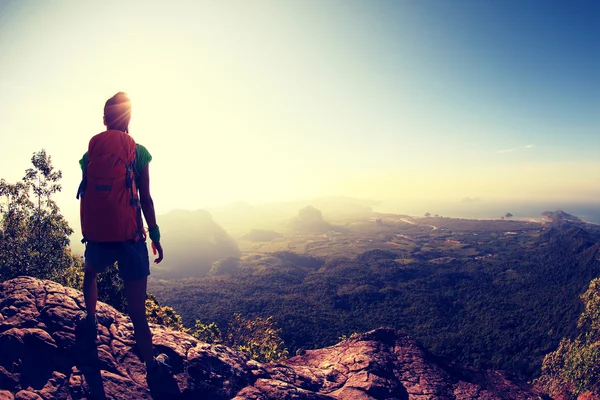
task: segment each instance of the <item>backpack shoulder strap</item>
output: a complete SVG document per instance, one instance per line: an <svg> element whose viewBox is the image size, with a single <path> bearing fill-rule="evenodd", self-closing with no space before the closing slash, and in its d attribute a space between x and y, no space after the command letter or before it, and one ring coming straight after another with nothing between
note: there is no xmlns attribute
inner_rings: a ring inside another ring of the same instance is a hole
<svg viewBox="0 0 600 400"><path fill-rule="evenodd" d="M85 174L83 174L83 176L78 188L76 198L78 201L84 195L86 186L87 186L87 178Z"/></svg>

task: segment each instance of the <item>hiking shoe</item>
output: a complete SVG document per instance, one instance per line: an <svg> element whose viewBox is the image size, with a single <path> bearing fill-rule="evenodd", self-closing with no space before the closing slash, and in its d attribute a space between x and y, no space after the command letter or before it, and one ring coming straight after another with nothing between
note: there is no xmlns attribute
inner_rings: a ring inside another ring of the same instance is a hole
<svg viewBox="0 0 600 400"><path fill-rule="evenodd" d="M153 362L151 366L147 368L147 378L159 378L157 379L168 377L172 375L171 367L169 362L169 358L166 354L162 353L155 357L154 356Z"/></svg>
<svg viewBox="0 0 600 400"><path fill-rule="evenodd" d="M83 311L79 316L76 326L85 336L91 340L95 340L98 335L98 331L97 327L98 323L96 316L90 317L87 312Z"/></svg>

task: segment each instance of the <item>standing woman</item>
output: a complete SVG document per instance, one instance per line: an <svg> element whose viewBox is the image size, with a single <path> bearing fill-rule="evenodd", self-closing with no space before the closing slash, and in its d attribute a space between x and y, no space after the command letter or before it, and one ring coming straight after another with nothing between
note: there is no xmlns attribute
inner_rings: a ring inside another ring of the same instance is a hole
<svg viewBox="0 0 600 400"><path fill-rule="evenodd" d="M104 124L107 130L92 137L87 151L80 160L83 176L77 198L81 198L80 207L81 226L85 244L85 271L83 288L87 314L82 318L83 327L95 341L97 334L96 306L98 297L97 276L118 261L119 276L123 279L129 315L133 323L135 339L147 368L147 374L170 372L167 355L161 354L154 358L152 338L145 312L147 278L150 273L149 258L142 218L142 211L149 228L148 232L154 253L159 252L155 263L161 263L163 254L153 201L150 192L149 162L153 159L147 149L133 140L128 131L131 114L131 101L125 93L119 92L106 101L104 109Z"/></svg>

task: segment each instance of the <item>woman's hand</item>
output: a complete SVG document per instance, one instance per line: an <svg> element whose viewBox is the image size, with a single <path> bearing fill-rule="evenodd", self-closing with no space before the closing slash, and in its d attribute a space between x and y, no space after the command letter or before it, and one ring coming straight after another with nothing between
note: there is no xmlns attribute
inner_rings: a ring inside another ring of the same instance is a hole
<svg viewBox="0 0 600 400"><path fill-rule="evenodd" d="M152 242L152 246L153 254L156 255L158 251L158 258L156 258L154 262L155 264L159 264L163 259L163 249L161 244L159 243L161 242Z"/></svg>

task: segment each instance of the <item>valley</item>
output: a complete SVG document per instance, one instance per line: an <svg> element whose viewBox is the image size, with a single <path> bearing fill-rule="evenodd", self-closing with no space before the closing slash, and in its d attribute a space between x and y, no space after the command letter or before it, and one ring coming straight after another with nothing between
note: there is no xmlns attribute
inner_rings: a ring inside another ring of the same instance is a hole
<svg viewBox="0 0 600 400"><path fill-rule="evenodd" d="M302 224L304 230L293 229L294 224L263 226L259 232L232 235L240 253L214 262L211 267L192 276L164 279L151 276L148 288L162 304L172 306L183 318L185 326L193 326L196 320L225 327L235 312L250 318L273 316L291 353L335 344L341 337L385 326L404 331L438 356L481 369L499 369L524 379L531 379L538 375L544 355L553 350L561 339L575 334L582 306L579 298L594 277L600 275L600 230L598 226L552 214L543 221L515 220L475 220L439 217L416 217L371 212L354 215L324 216L331 229L324 233L320 227L311 232L309 224Z"/></svg>

